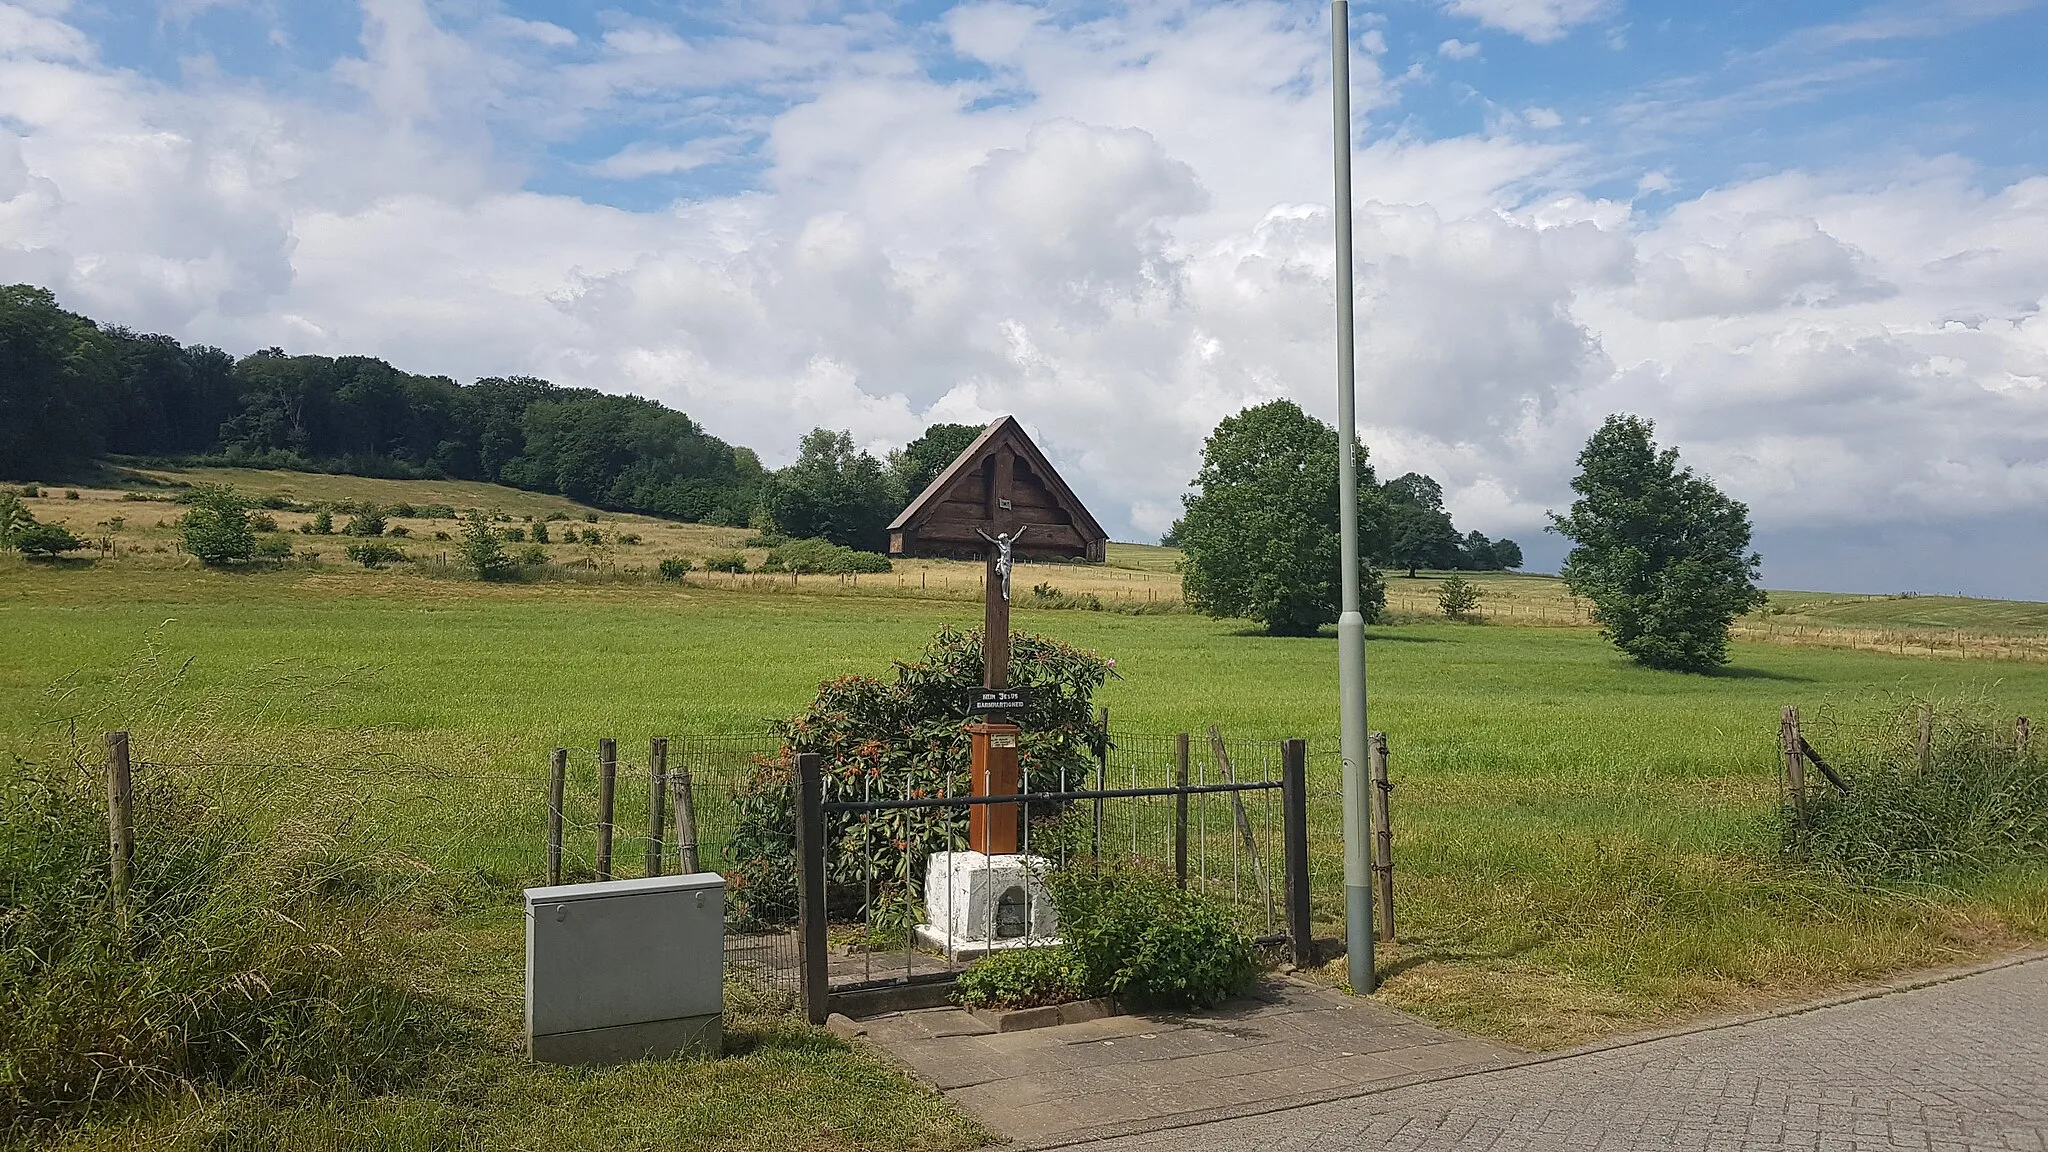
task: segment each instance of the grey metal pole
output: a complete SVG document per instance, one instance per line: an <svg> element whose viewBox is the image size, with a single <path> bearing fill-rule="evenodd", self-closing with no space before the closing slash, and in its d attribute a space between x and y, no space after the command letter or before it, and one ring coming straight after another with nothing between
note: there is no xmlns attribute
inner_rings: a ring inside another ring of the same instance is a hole
<svg viewBox="0 0 2048 1152"><path fill-rule="evenodd" d="M1335 264L1336 272L1340 528L1341 550L1341 612L1338 629L1347 962L1349 983L1356 993L1372 993L1376 987L1371 856L1370 796L1366 774L1368 735L1364 621L1361 609L1357 483L1354 321L1348 13L1348 0L1332 0Z"/></svg>

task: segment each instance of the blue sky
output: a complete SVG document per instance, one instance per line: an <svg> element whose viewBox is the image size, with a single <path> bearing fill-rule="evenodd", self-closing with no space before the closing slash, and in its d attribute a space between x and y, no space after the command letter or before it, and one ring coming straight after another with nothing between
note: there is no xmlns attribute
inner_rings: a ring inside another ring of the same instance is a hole
<svg viewBox="0 0 2048 1152"><path fill-rule="evenodd" d="M462 379L517 372L660 398L777 463L811 425L842 427L881 450L932 422L1019 414L1116 534L1141 539L1170 523L1208 428L1243 405L1284 395L1331 415L1327 7L1321 3L843 4L826 0L598 5L467 1L0 0L0 277L43 283L92 316L228 347L367 354ZM1461 525L1521 538L1539 564L1557 558L1542 515L1565 502L1575 448L1608 411L1636 411L1754 509L1769 580L1782 585L2048 594L2048 75L2048 4L2027 0L1683 4L1628 0L1400 0L1353 6L1362 430L1383 473L1420 469L1442 478Z"/></svg>

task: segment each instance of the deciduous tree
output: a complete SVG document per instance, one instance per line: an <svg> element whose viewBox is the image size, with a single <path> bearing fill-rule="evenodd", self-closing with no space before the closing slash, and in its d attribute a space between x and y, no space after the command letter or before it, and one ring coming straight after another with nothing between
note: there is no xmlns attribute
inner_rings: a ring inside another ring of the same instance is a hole
<svg viewBox="0 0 2048 1152"><path fill-rule="evenodd" d="M1183 552L1183 588L1190 603L1207 614L1257 619L1272 635L1311 635L1340 614L1340 550L1336 431L1284 399L1253 407L1222 421L1204 444L1202 467L1175 533ZM1385 510L1361 445L1358 450L1362 554L1371 555ZM1377 573L1363 563L1363 609L1370 620L1384 609L1384 588Z"/></svg>
<svg viewBox="0 0 2048 1152"><path fill-rule="evenodd" d="M1729 629L1733 618L1763 603L1764 595L1755 583L1760 557L1751 551L1751 527L1746 506L1724 495L1708 480L1681 466L1675 447L1660 451L1652 438L1653 423L1631 415L1614 415L1592 436L1578 458L1580 473L1571 486L1580 495L1566 515L1552 514L1554 530L1575 542L1561 573L1574 593L1593 602L1593 616L1616 646L1647 667L1704 672L1726 662Z"/></svg>

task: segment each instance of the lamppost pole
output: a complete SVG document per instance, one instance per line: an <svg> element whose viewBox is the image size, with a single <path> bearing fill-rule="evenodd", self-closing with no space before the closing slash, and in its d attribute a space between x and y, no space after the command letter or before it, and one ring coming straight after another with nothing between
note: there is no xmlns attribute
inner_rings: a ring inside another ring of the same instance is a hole
<svg viewBox="0 0 2048 1152"><path fill-rule="evenodd" d="M1356 993L1372 993L1376 987L1370 857L1369 791L1366 778L1368 736L1364 622L1361 607L1357 485L1354 320L1348 12L1348 0L1332 0L1335 265L1336 271L1340 533L1341 545L1341 614L1337 625L1340 681L1340 719L1347 958L1349 983Z"/></svg>

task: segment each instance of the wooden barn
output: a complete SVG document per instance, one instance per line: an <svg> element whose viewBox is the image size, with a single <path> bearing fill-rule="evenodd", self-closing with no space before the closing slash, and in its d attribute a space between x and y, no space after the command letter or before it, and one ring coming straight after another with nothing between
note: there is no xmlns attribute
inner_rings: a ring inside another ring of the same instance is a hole
<svg viewBox="0 0 2048 1152"><path fill-rule="evenodd" d="M982 559L991 551L987 536L1022 533L1013 549L1019 559L1075 559L1103 562L1107 535L1012 416L993 421L889 526L889 552L900 556Z"/></svg>

